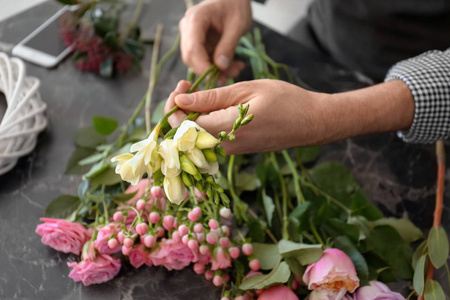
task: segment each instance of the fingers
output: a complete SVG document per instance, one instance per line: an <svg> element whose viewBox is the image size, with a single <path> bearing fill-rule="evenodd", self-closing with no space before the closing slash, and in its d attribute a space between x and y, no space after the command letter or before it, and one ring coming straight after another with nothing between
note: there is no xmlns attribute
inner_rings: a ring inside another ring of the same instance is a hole
<svg viewBox="0 0 450 300"><path fill-rule="evenodd" d="M177 85L175 89L169 96L166 102L164 110L165 113L168 113L176 104L174 100L177 95L181 93L185 93L189 91L191 85L188 81L182 80L177 84ZM168 121L172 127L176 127L179 126L186 116L186 113L180 110L178 110L173 114L169 117Z"/></svg>
<svg viewBox="0 0 450 300"><path fill-rule="evenodd" d="M222 70L227 70L231 66L232 58L233 58L235 49L242 35L240 31L232 27L225 27L221 37L216 47L214 54L214 63Z"/></svg>

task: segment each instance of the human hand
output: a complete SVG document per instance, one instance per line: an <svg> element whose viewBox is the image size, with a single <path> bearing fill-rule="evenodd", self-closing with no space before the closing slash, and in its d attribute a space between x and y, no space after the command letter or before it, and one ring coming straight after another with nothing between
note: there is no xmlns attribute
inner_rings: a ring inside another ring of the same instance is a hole
<svg viewBox="0 0 450 300"><path fill-rule="evenodd" d="M324 127L326 123L319 119L325 108L322 104L321 99L328 95L308 91L294 85L278 80L255 80L237 83L226 87L186 94L192 84L185 81L180 81L176 89L169 97L165 107L166 114L175 104L181 108L168 119L173 128L178 126L190 111L209 113L200 116L196 121L203 128L215 136L221 131L231 131L234 122L238 116L237 107L239 103L251 105L248 113L254 114L253 121L236 131L236 139L232 142L224 141L222 144L227 154L275 151L297 146L322 143L329 137Z"/></svg>
<svg viewBox="0 0 450 300"><path fill-rule="evenodd" d="M179 24L181 36L181 53L184 63L189 67L197 74L202 74L208 69L212 61L228 77L235 77L244 66L242 62L232 62L233 55L240 38L249 28L251 24L251 9L249 0L207 0L188 9L185 15L181 20Z"/></svg>

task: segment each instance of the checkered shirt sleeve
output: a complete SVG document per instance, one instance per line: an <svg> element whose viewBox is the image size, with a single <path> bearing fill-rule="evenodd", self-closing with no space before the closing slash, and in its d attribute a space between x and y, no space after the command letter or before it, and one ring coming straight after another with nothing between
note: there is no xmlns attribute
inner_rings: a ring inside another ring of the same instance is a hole
<svg viewBox="0 0 450 300"><path fill-rule="evenodd" d="M424 53L416 57L402 61L394 65L388 72L384 81L388 81L399 79L405 82L411 91L415 101L415 110L413 123L410 129L403 132L399 132L399 136L406 142L417 143L431 143L441 140L446 139L450 137L450 48L445 51L439 51L435 50Z"/></svg>

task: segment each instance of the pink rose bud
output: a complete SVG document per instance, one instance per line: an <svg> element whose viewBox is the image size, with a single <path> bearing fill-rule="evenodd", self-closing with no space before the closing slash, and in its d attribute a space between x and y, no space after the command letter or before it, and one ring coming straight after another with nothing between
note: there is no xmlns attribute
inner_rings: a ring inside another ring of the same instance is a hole
<svg viewBox="0 0 450 300"><path fill-rule="evenodd" d="M250 261L249 264L250 269L254 271L258 271L260 268L260 263L258 259L254 259Z"/></svg>
<svg viewBox="0 0 450 300"><path fill-rule="evenodd" d="M224 218L225 219L229 219L231 216L231 210L228 208L222 207L219 212L220 216Z"/></svg>
<svg viewBox="0 0 450 300"><path fill-rule="evenodd" d="M216 234L215 234L211 232L206 235L206 240L209 244L214 245L217 243L217 238Z"/></svg>
<svg viewBox="0 0 450 300"><path fill-rule="evenodd" d="M122 247L122 251L123 255L127 256L131 254L132 250L133 249L125 246L125 245L123 246Z"/></svg>
<svg viewBox="0 0 450 300"><path fill-rule="evenodd" d="M183 225L185 224L181 225L178 227L178 231L181 237L182 236L183 236L189 233L189 228L185 225Z"/></svg>
<svg viewBox="0 0 450 300"><path fill-rule="evenodd" d="M120 243L123 243L125 238L125 234L121 231L117 234L117 238Z"/></svg>
<svg viewBox="0 0 450 300"><path fill-rule="evenodd" d="M384 283L377 281L370 281L368 286L363 286L357 289L353 295L355 300L374 300L378 299L395 300L404 300L405 298L400 294L396 292L391 291Z"/></svg>
<svg viewBox="0 0 450 300"><path fill-rule="evenodd" d="M214 276L214 272L210 270L206 270L208 271L205 271L204 275L206 280L212 280Z"/></svg>
<svg viewBox="0 0 450 300"><path fill-rule="evenodd" d="M165 217L164 215L163 222L163 226L167 231L171 231L169 230L173 229L174 217L171 215L166 215Z"/></svg>
<svg viewBox="0 0 450 300"><path fill-rule="evenodd" d="M196 222L199 218L199 216L194 213L192 211L188 213L188 219L193 222Z"/></svg>
<svg viewBox="0 0 450 300"><path fill-rule="evenodd" d="M308 285L308 289L314 290L323 288L334 291L339 291L343 288L352 294L359 285L359 279L357 276L355 268L352 261L350 259L344 252L338 249L328 249L323 252L322 257L315 263L308 266L303 276L303 281Z"/></svg>
<svg viewBox="0 0 450 300"><path fill-rule="evenodd" d="M143 209L144 209L146 202L145 200L141 199L139 199L136 204L136 208L139 212L140 211Z"/></svg>
<svg viewBox="0 0 450 300"><path fill-rule="evenodd" d="M299 300L299 299L292 290L291 291L288 287L281 285L275 285L277 286L272 286L266 289L264 289L258 298L258 300L271 300L275 299L292 300ZM325 299L324 297L323 300Z"/></svg>
<svg viewBox="0 0 450 300"><path fill-rule="evenodd" d="M134 240L131 238L127 237L124 239L124 243L123 243L125 247L130 248L132 248L133 244L134 244Z"/></svg>
<svg viewBox="0 0 450 300"><path fill-rule="evenodd" d="M203 232L203 225L199 223L198 223L196 224L195 224L193 228L194 230L194 232L199 233Z"/></svg>
<svg viewBox="0 0 450 300"><path fill-rule="evenodd" d="M156 237L152 235L146 235L144 238L144 245L148 248L152 248L156 243Z"/></svg>
<svg viewBox="0 0 450 300"><path fill-rule="evenodd" d="M223 280L221 276L219 275L215 275L213 279L213 284L216 286L221 286L223 284Z"/></svg>
<svg viewBox="0 0 450 300"><path fill-rule="evenodd" d="M232 259L237 259L239 257L240 253L240 251L238 247L232 247L230 248L229 249L229 254Z"/></svg>
<svg viewBox="0 0 450 300"><path fill-rule="evenodd" d="M194 207L192 211L193 213L199 217L202 215L202 211L200 207Z"/></svg>
<svg viewBox="0 0 450 300"><path fill-rule="evenodd" d="M228 226L224 225L221 227L222 232L226 234L227 237L231 236L230 235L230 230Z"/></svg>
<svg viewBox="0 0 450 300"><path fill-rule="evenodd" d="M298 287L298 283L294 280L292 283L292 290L296 290Z"/></svg>
<svg viewBox="0 0 450 300"><path fill-rule="evenodd" d="M199 252L203 255L207 255L210 254L210 248L206 245L201 245L199 248Z"/></svg>
<svg viewBox="0 0 450 300"><path fill-rule="evenodd" d="M112 249L116 248L118 244L118 240L116 238L112 238L110 239L109 239L107 243L109 248Z"/></svg>
<svg viewBox="0 0 450 300"><path fill-rule="evenodd" d="M247 243L245 243L242 247L242 251L244 255L248 256L252 254L253 252L253 248L251 244Z"/></svg>
<svg viewBox="0 0 450 300"><path fill-rule="evenodd" d="M224 248L228 248L230 246L230 242L228 238L226 237L221 237L219 241L220 246Z"/></svg>
<svg viewBox="0 0 450 300"><path fill-rule="evenodd" d="M159 222L160 218L160 214L157 212L151 212L149 215L149 219L151 223L155 224Z"/></svg>
<svg viewBox="0 0 450 300"><path fill-rule="evenodd" d="M178 231L174 231L172 234L172 239L175 243L179 243L181 240L181 236L180 236Z"/></svg>
<svg viewBox="0 0 450 300"><path fill-rule="evenodd" d="M136 227L136 231L140 236L141 234L141 236L146 234L148 230L148 225L145 223L139 223Z"/></svg>
<svg viewBox="0 0 450 300"><path fill-rule="evenodd" d="M199 275L204 273L205 271L205 266L204 264L196 263L195 265L194 263L193 269L195 273Z"/></svg>
<svg viewBox="0 0 450 300"><path fill-rule="evenodd" d="M152 186L151 190L150 191L153 198L160 199L164 196L163 189L162 187L156 186Z"/></svg>
<svg viewBox="0 0 450 300"><path fill-rule="evenodd" d="M212 219L210 219L208 223L208 226L212 229L217 229L219 226L218 222L216 220Z"/></svg>
<svg viewBox="0 0 450 300"><path fill-rule="evenodd" d="M157 230L156 237L159 238L163 237L165 233L164 227L163 229L161 226L159 226L155 229Z"/></svg>
<svg viewBox="0 0 450 300"><path fill-rule="evenodd" d="M113 218L114 221L119 223L123 221L124 217L122 212L118 211L114 213Z"/></svg>
<svg viewBox="0 0 450 300"><path fill-rule="evenodd" d="M198 241L196 240L189 240L187 245L188 245L189 248L195 253L197 252L199 248Z"/></svg>
<svg viewBox="0 0 450 300"><path fill-rule="evenodd" d="M199 243L203 242L203 241L205 237L203 233L197 233L197 240Z"/></svg>
<svg viewBox="0 0 450 300"><path fill-rule="evenodd" d="M183 236L181 240L183 244L187 245L189 241L189 237L187 234Z"/></svg>

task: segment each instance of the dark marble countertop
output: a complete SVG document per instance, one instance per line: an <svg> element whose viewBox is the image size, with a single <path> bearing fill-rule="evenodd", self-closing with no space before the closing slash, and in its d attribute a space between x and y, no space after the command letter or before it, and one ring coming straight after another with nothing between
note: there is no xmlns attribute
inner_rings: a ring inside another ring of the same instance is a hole
<svg viewBox="0 0 450 300"><path fill-rule="evenodd" d="M74 261L77 257L55 251L41 243L35 229L49 202L60 194L75 194L81 177L64 175L65 166L74 148L73 133L78 127L91 124L92 116L98 115L116 118L121 123L126 121L147 89L151 50L147 49L142 72L106 79L76 70L69 58L54 69L46 69L27 63L27 74L41 79L40 94L47 105L48 128L39 136L37 147L31 154L21 158L16 167L8 173L0 176L0 299L218 299L221 292L209 282L189 269L172 273L160 267L134 269L125 265L115 279L104 284L86 287L68 277L67 261ZM367 194L386 214L409 218L425 231L431 226L434 206L436 173L437 169L433 145L422 146L405 144L392 133L351 139L322 147L320 160L332 160L341 162L349 167ZM341 68L327 58L263 27L263 39L266 43L268 54L276 60L290 65L298 81L313 89L325 92L335 92L363 87L368 84L358 76ZM140 24L144 35L153 37L157 23L164 23L164 34L161 52L168 50L175 39L178 29L178 21L184 13L184 0L154 0L146 2ZM0 23L0 50L10 54L11 47L59 9L59 5L53 1L42 4ZM173 89L178 81L187 75L179 55L170 59L163 71L153 99L164 99ZM443 220L443 226L450 232L450 200L447 192ZM445 283L445 272L437 272L437 278ZM446 169L447 178L450 178L450 168ZM446 189L450 188L450 182L446 179ZM446 153L450 157L450 144Z"/></svg>

